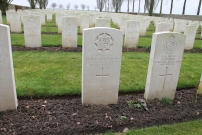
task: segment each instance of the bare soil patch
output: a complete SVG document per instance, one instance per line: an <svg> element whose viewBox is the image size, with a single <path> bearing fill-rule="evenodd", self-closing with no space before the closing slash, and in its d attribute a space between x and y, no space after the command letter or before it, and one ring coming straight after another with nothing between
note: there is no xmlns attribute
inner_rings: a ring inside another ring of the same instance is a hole
<svg viewBox="0 0 202 135"><path fill-rule="evenodd" d="M41 135L41 134L45 135L86 134L90 134L112 132L122 132L124 128L141 128L148 127L156 125L171 124L175 123L184 122L197 119L202 118L202 96L196 94L196 89L189 89L177 91L172 106L169 107L164 105L159 100L154 100L147 102L148 112L143 108L137 109L139 108L130 107L128 104L129 101L133 101L139 99L143 99L143 94L139 93L139 94L135 93L119 94L118 104L105 106L101 105L88 105L82 106L80 96L68 96L48 98L29 99L25 98L19 98L19 105L17 111L8 111L0 113L0 134L5 135L15 134L20 135Z"/></svg>

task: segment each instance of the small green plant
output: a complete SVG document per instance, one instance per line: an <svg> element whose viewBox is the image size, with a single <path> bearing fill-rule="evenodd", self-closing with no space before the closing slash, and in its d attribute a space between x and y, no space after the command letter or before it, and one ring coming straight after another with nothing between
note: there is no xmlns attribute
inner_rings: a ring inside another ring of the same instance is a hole
<svg viewBox="0 0 202 135"><path fill-rule="evenodd" d="M127 119L127 117L125 116L119 116L119 119L123 121Z"/></svg>
<svg viewBox="0 0 202 135"><path fill-rule="evenodd" d="M147 111L149 110L147 107L146 101L143 99L137 99L139 100L130 101L129 100L128 105L131 107L140 108L138 109L143 108Z"/></svg>
<svg viewBox="0 0 202 135"><path fill-rule="evenodd" d="M146 51L150 51L151 49L151 45L150 45L146 47Z"/></svg>
<svg viewBox="0 0 202 135"><path fill-rule="evenodd" d="M171 106L173 102L172 100L166 97L162 98L162 101L161 101L163 105L167 106Z"/></svg>

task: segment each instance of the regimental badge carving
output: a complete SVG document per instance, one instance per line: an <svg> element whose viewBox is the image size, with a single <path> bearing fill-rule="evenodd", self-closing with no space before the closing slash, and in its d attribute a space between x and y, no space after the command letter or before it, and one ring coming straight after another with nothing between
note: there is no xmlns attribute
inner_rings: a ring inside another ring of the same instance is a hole
<svg viewBox="0 0 202 135"><path fill-rule="evenodd" d="M95 45L97 49L98 50L102 52L105 52L111 49L113 45L113 39L112 38L109 34L103 33L98 36L97 37L95 43Z"/></svg>
<svg viewBox="0 0 202 135"><path fill-rule="evenodd" d="M171 35L169 40L165 45L165 52L168 54L172 53L175 49L177 45L177 44L174 39L175 39L174 35Z"/></svg>
<svg viewBox="0 0 202 135"><path fill-rule="evenodd" d="M36 24L35 18L33 17L29 17L28 20L30 25L32 25L32 26Z"/></svg>
<svg viewBox="0 0 202 135"><path fill-rule="evenodd" d="M68 26L69 24L69 26L73 24L74 22L75 21L71 19L67 19L66 21Z"/></svg>

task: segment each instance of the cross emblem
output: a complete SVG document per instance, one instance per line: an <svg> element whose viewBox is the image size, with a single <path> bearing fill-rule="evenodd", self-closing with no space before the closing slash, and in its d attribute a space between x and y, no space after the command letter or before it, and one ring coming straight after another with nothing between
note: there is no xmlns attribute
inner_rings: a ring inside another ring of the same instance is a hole
<svg viewBox="0 0 202 135"><path fill-rule="evenodd" d="M168 67L166 67L166 73L162 75L158 75L161 77L165 77L164 78L163 90L164 92L166 80L167 76L172 76L172 74L168 74Z"/></svg>
<svg viewBox="0 0 202 135"><path fill-rule="evenodd" d="M68 43L71 47L71 43L72 39L71 41L72 36L71 32L68 32L68 33L66 36L67 45Z"/></svg>
<svg viewBox="0 0 202 135"><path fill-rule="evenodd" d="M103 77L108 77L108 74L104 75L103 71L104 73L104 68L102 66L102 74L100 75L96 75L96 77L102 77L102 83L103 81Z"/></svg>

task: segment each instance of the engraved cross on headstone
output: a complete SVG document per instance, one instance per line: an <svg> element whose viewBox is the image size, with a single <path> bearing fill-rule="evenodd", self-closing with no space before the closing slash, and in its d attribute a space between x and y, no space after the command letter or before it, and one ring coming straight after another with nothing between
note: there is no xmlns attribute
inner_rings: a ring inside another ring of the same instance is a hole
<svg viewBox="0 0 202 135"><path fill-rule="evenodd" d="M68 34L66 34L66 38L67 44L71 45L71 40L72 42L71 38L74 36L70 33L72 32L68 32Z"/></svg>
<svg viewBox="0 0 202 135"><path fill-rule="evenodd" d="M158 75L161 77L165 77L164 78L163 90L164 92L166 80L166 77L170 75L171 77L172 75L173 74L168 74L168 67L166 67L166 73L162 75Z"/></svg>
<svg viewBox="0 0 202 135"><path fill-rule="evenodd" d="M28 35L31 36L32 40L34 40L34 37L37 35L35 34L34 33L32 30L31 34Z"/></svg>
<svg viewBox="0 0 202 135"><path fill-rule="evenodd" d="M102 66L102 74L100 75L96 75L96 77L102 77L102 83L101 88L103 84L103 79L104 77L108 77L108 74L107 74L104 75L103 71L104 73L104 68Z"/></svg>
<svg viewBox="0 0 202 135"><path fill-rule="evenodd" d="M103 77L108 77L108 74L104 75L103 71L104 73L104 68L102 66L102 74L100 75L96 75L96 77L102 77L102 83L103 81Z"/></svg>

